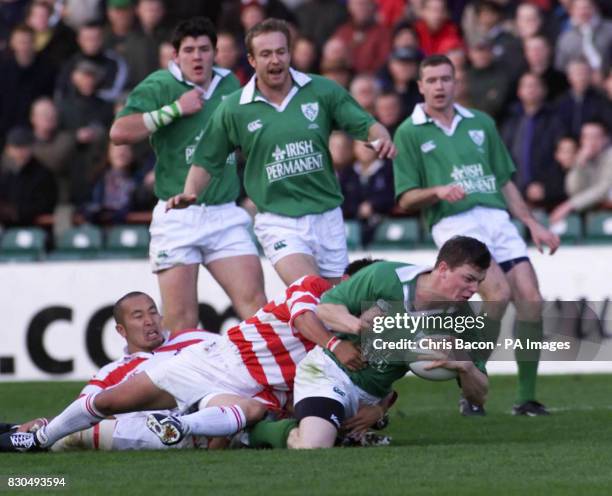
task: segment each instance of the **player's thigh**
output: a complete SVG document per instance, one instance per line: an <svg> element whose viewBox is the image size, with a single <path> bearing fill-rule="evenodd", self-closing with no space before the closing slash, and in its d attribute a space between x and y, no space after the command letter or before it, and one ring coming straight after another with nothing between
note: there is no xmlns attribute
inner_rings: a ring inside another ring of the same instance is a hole
<svg viewBox="0 0 612 496"><path fill-rule="evenodd" d="M288 439L287 446L292 449L305 449L330 448L334 446L337 435L337 428L326 420L318 417L310 416L300 420L297 432L294 430Z"/></svg>
<svg viewBox="0 0 612 496"><path fill-rule="evenodd" d="M516 307L518 318L526 320L539 320L541 316L542 304L542 297L539 289L537 277L533 266L529 260L525 260L513 266L506 274L512 293L512 299Z"/></svg>
<svg viewBox="0 0 612 496"><path fill-rule="evenodd" d="M312 224L311 228L317 241L315 257L316 257L320 275L331 281L340 278L344 273L345 269L349 262L344 222L341 209L336 208L315 216L310 216Z"/></svg>
<svg viewBox="0 0 612 496"><path fill-rule="evenodd" d="M289 254L278 260L274 265L276 271L286 285L289 285L301 277L308 275L318 275L319 271L316 260L313 256L302 253L292 253L294 254Z"/></svg>
<svg viewBox="0 0 612 496"><path fill-rule="evenodd" d="M164 270L157 273L162 301L162 312L164 319L164 327L173 330L178 330L196 327L198 322L198 309L197 286L199 265L195 264L189 265L179 265Z"/></svg>
<svg viewBox="0 0 612 496"><path fill-rule="evenodd" d="M211 274L228 295L241 319L246 319L252 315L267 302L264 291L263 273L259 256L255 255L243 255L217 259L206 265Z"/></svg>
<svg viewBox="0 0 612 496"><path fill-rule="evenodd" d="M95 396L94 405L99 412L105 415L110 415L134 411L174 408L176 405L174 398L165 391L157 387L151 380L146 373L139 373L126 381L114 387L103 391Z"/></svg>

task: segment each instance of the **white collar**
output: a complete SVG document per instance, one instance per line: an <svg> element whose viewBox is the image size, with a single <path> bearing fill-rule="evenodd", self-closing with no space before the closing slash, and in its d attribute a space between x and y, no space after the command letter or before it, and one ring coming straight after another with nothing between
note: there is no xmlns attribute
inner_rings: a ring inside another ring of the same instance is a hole
<svg viewBox="0 0 612 496"><path fill-rule="evenodd" d="M239 103L242 105L254 102L255 101L263 101L270 104L279 111L284 110L291 99L299 89L309 83L312 79L306 74L289 67L289 71L293 81L298 87L294 86L284 100L281 105L277 105L273 104L260 95L255 96L256 84L256 74L254 74L245 86L242 91Z"/></svg>
<svg viewBox="0 0 612 496"><path fill-rule="evenodd" d="M204 94L204 99L207 100L211 98L216 88L223 78L227 76L232 71L218 67L212 67L213 76L207 90ZM184 79L182 72L178 64L171 59L168 65L168 70L175 79L190 86L196 87L200 87L191 82Z"/></svg>
<svg viewBox="0 0 612 496"><path fill-rule="evenodd" d="M451 128L447 128L438 121L432 118L425 113L424 104L422 103L416 105L411 116L414 125L422 125L431 122L441 129L444 133L450 136L454 133L459 122L463 118L474 118L475 116L470 110L456 103L453 105L456 113L451 124Z"/></svg>

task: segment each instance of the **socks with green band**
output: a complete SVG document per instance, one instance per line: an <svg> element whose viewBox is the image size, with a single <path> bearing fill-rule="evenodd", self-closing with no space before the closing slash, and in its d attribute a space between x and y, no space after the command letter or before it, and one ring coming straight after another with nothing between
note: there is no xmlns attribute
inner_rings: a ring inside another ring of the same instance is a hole
<svg viewBox="0 0 612 496"><path fill-rule="evenodd" d="M177 100L168 105L166 105L159 109L151 112L147 112L143 114L143 121L146 127L149 131L154 132L163 127L169 124L182 115L182 110Z"/></svg>
<svg viewBox="0 0 612 496"><path fill-rule="evenodd" d="M259 422L250 430L249 437L249 445L253 448L287 448L287 440L291 431L298 426L298 421L294 419L287 419L278 421L265 420Z"/></svg>
<svg viewBox="0 0 612 496"><path fill-rule="evenodd" d="M522 321L518 320L516 327L517 338L520 339L524 349L515 349L515 356L518 368L518 396L517 403L522 404L528 401L535 400L537 373L540 355L540 350L527 349L527 338L532 342L541 342L543 338L543 326L542 321Z"/></svg>

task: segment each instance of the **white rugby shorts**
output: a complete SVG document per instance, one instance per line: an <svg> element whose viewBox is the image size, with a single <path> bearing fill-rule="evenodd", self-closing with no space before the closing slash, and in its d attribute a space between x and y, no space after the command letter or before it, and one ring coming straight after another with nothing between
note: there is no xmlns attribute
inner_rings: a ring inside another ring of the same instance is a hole
<svg viewBox="0 0 612 496"><path fill-rule="evenodd" d="M183 209L173 209L165 212L165 201L160 200L154 209L150 229L151 238L149 254L153 273L179 265L206 264L218 259L244 255L259 255L248 230L251 224L251 218L247 212L233 203L211 206L193 205Z"/></svg>
<svg viewBox="0 0 612 496"><path fill-rule="evenodd" d="M369 405L378 404L381 399L364 391L352 382L348 376L318 345L308 353L298 366L294 383L294 406L305 398L316 397L323 397L338 401L343 405L345 413L345 419L349 419L355 415L361 405Z"/></svg>
<svg viewBox="0 0 612 496"><path fill-rule="evenodd" d="M249 398L261 392L264 388L254 380L243 363L238 350L232 343L224 338L214 342L203 342L184 348L175 356L163 361L144 371L156 386L172 395L175 399L178 407L182 412L205 397L211 398L219 394L233 394Z"/></svg>
<svg viewBox="0 0 612 496"><path fill-rule="evenodd" d="M272 213L258 213L255 217L254 231L267 257L273 265L283 258L292 254L301 253L313 256L316 261L322 277L341 277L348 263L348 255L342 210L338 207L320 214L312 214L300 217L293 217L283 216Z"/></svg>
<svg viewBox="0 0 612 496"><path fill-rule="evenodd" d="M527 257L527 247L514 224L510 221L510 217L507 211L499 209L482 207L478 206L462 213L446 217L442 219L432 227L432 238L439 249L447 240L455 236L460 235L473 237L486 245L491 253L492 257L498 264L522 257Z"/></svg>

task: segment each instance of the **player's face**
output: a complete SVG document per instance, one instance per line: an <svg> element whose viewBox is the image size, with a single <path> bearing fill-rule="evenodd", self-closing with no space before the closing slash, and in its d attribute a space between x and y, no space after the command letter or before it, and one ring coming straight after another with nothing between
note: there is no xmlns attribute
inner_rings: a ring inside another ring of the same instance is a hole
<svg viewBox="0 0 612 496"><path fill-rule="evenodd" d="M464 264L453 269L445 265L443 272L442 281L443 287L441 291L444 297L451 301L467 301L477 292L479 285L484 279L486 275L486 270L482 269L470 264Z"/></svg>
<svg viewBox="0 0 612 496"><path fill-rule="evenodd" d="M290 80L289 68L290 62L290 54L287 40L285 36L282 32L268 32L255 37L252 41L252 54L248 55L250 65L254 68L258 81L258 85L275 90L282 90L289 84Z"/></svg>
<svg viewBox="0 0 612 496"><path fill-rule="evenodd" d="M423 96L427 108L438 112L442 112L453 106L456 82L452 66L446 64L440 64L442 65L425 67L422 71L421 78L418 82L419 90Z"/></svg>
<svg viewBox="0 0 612 496"><path fill-rule="evenodd" d="M202 85L210 81L215 53L214 48L208 36L203 35L194 38L190 36L184 38L181 42L179 50L175 55L175 62L178 64L185 79L197 85Z"/></svg>
<svg viewBox="0 0 612 496"><path fill-rule="evenodd" d="M150 351L161 345L163 341L163 337L161 331L161 317L153 300L145 295L141 295L130 298L123 303L123 324L117 324L117 330L126 340L128 344L128 351L131 353L138 351Z"/></svg>

